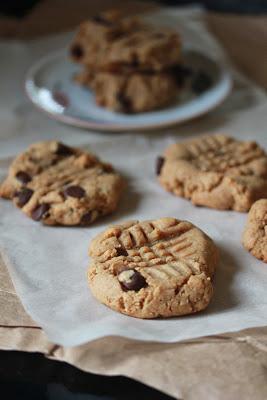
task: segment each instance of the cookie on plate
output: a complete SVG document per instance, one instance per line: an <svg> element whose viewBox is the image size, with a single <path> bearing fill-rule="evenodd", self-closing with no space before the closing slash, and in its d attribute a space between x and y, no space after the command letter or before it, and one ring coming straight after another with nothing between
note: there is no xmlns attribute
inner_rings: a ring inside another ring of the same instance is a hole
<svg viewBox="0 0 267 400"><path fill-rule="evenodd" d="M96 299L115 310L134 317L143 318L170 317L194 313L206 308L211 300L213 289L211 280L218 258L218 251L212 240L199 229L189 222L178 220L174 218L160 218L162 219L139 222L133 221L113 226L97 236L91 243L89 253L92 258L88 273L89 286Z"/></svg>
<svg viewBox="0 0 267 400"><path fill-rule="evenodd" d="M142 27L144 25L135 17L123 17L119 11L113 10L115 11L108 11L92 17L80 25L72 43L70 49L70 57L76 62L85 65L89 67L98 68L103 64L105 55L110 49L115 40L132 32Z"/></svg>
<svg viewBox="0 0 267 400"><path fill-rule="evenodd" d="M248 217L242 239L244 247L254 256L259 259L267 263L267 199L261 199L254 203L251 208L248 214Z"/></svg>
<svg viewBox="0 0 267 400"><path fill-rule="evenodd" d="M95 70L104 70L110 72L128 66L139 70L160 71L176 64L180 62L181 54L181 44L179 36L176 31L168 28L158 27L151 26L142 22L135 17L123 17L117 12L108 12L99 15L81 24L77 33L71 46L70 53L73 60Z"/></svg>
<svg viewBox="0 0 267 400"><path fill-rule="evenodd" d="M234 210L244 212L248 211L253 203L258 199L267 197L267 156L265 152L257 143L248 141L240 141L224 135L212 135L208 136L201 136L192 140L188 140L169 146L163 156L157 159L156 171L160 184L168 191L191 200L193 204L224 210Z"/></svg>
<svg viewBox="0 0 267 400"><path fill-rule="evenodd" d="M76 81L91 88L95 94L96 103L99 105L115 111L127 113L134 113L143 112L159 108L170 104L177 96L179 92L176 80L173 74L164 72L153 74L137 73L121 75L122 74L100 73L93 76L90 72L84 71L76 77Z"/></svg>
<svg viewBox="0 0 267 400"><path fill-rule="evenodd" d="M105 62L104 57L110 49L115 40L133 32L143 26L137 17L123 17L119 11L115 10L111 10L92 17L80 24L79 28L70 47L70 54L73 61L80 63L89 67L98 68L102 67Z"/></svg>
<svg viewBox="0 0 267 400"><path fill-rule="evenodd" d="M0 197L11 199L26 214L33 219L49 225L88 225L100 216L110 213L116 209L123 186L122 178L114 171L111 165L101 162L95 155L77 148L71 147L56 141L47 141L31 145L28 150L18 156L11 164L7 178L0 187Z"/></svg>

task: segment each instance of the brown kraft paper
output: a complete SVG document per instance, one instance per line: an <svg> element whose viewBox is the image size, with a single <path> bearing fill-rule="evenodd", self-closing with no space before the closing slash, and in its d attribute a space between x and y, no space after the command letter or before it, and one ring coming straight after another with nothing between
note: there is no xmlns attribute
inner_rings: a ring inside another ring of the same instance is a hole
<svg viewBox="0 0 267 400"><path fill-rule="evenodd" d="M79 346L70 348L58 346L48 341L44 333L26 313L15 291L3 261L0 258L0 348L4 350L17 350L31 352L41 352L48 358L67 362L85 371L106 375L123 375L141 381L178 399L219 400L223 399L262 400L267 398L267 327L249 329L234 333L227 333L186 342L167 344L140 342L118 337L107 337ZM267 34L266 17L226 17L213 14L207 16L208 26L222 41L232 58L244 72L262 86L267 87L266 65L267 55L265 38ZM13 25L17 22L5 20L5 25L1 24L1 35L12 36L25 37L34 36L34 21L38 20L38 9L34 9L34 19L28 16L26 24ZM73 26L73 19L66 18L62 29L57 22L57 30L69 29ZM76 17L75 24L80 21L84 11ZM41 26L39 34L47 33ZM47 5L50 1L44 1L42 7ZM46 25L46 29L50 29L52 23ZM249 28L244 30L244 23ZM254 61L262 59L261 63Z"/></svg>

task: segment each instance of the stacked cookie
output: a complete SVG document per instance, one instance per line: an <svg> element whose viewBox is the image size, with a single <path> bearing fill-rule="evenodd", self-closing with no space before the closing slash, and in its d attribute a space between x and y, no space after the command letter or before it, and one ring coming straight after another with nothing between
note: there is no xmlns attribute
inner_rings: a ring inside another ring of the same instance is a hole
<svg viewBox="0 0 267 400"><path fill-rule="evenodd" d="M113 110L128 113L136 113L159 108L167 105L173 101L179 91L187 71L181 65L181 44L179 36L175 31L165 28L155 28L144 23L133 17L122 18L118 12L108 12L92 18L81 25L72 43L70 52L73 60L83 66L83 70L76 77L77 82L90 88L94 91L97 104Z"/></svg>

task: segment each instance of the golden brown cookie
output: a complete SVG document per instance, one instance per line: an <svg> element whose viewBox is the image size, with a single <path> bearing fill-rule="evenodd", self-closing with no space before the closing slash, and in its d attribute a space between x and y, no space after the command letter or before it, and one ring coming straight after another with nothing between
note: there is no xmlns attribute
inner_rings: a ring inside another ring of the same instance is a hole
<svg viewBox="0 0 267 400"><path fill-rule="evenodd" d="M222 210L228 209L245 212L249 210L252 204L258 199L267 197L267 156L265 152L256 142L240 141L230 137L222 135L212 135L208 136L201 136L195 139L177 143L170 146L165 152L163 156L158 158L157 162L156 171L159 181L164 188L178 196L184 197L191 200L193 204L205 206Z"/></svg>
<svg viewBox="0 0 267 400"><path fill-rule="evenodd" d="M218 258L218 251L212 240L205 234L191 223L171 218L160 218L162 219L141 222L132 221L110 227L91 242L89 252L92 259L88 274L89 285L94 296L101 302L115 310L128 315L140 318L168 317L194 313L206 308L211 299L213 291L211 280Z"/></svg>
<svg viewBox="0 0 267 400"><path fill-rule="evenodd" d="M137 73L121 75L122 74L100 73L94 75L88 71L84 71L76 77L76 81L91 88L95 94L96 103L101 106L105 107L118 112L131 113L143 112L159 108L168 105L177 97L179 90L178 91L176 80L173 74L165 72L153 74L147 74Z"/></svg>
<svg viewBox="0 0 267 400"><path fill-rule="evenodd" d="M117 206L123 186L121 177L115 172L110 164L103 163L94 155L74 147L70 147L56 141L49 141L33 144L23 153L16 158L11 165L7 177L0 187L0 197L11 199L26 214L33 219L49 225L88 225L100 216L114 211Z"/></svg>
<svg viewBox="0 0 267 400"><path fill-rule="evenodd" d="M134 17L126 18L122 17L121 13L115 10L103 13L92 17L80 25L79 28L71 45L70 54L74 61L90 67L91 68L100 68L105 62L105 56L116 39L135 31L137 29L142 27L142 25L138 19Z"/></svg>
<svg viewBox="0 0 267 400"><path fill-rule="evenodd" d="M72 44L70 52L73 60L95 70L99 70L112 71L129 66L139 70L149 70L160 71L178 63L181 56L181 45L179 36L176 31L166 28L153 27L143 23L135 17L130 17L124 18L119 14L115 12L108 12L96 16L81 24Z"/></svg>
<svg viewBox="0 0 267 400"><path fill-rule="evenodd" d="M245 248L253 255L257 258L267 263L267 199L261 199L254 203L251 208L249 212L247 221L243 235L242 241Z"/></svg>

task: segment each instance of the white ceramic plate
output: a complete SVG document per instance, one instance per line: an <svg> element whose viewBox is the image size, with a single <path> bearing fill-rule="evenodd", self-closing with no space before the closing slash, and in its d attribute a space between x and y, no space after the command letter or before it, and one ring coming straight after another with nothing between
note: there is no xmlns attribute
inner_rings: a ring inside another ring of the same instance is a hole
<svg viewBox="0 0 267 400"><path fill-rule="evenodd" d="M188 86L172 105L160 110L130 115L110 111L96 105L94 101L94 96L92 92L74 83L73 77L80 67L70 61L65 50L47 56L38 61L29 71L26 78L26 92L33 104L50 115L51 117L67 124L97 130L107 131L142 130L163 127L183 122L204 114L212 110L222 102L231 90L232 81L228 71L206 56L188 49L184 54L185 64L195 71L204 71L212 80L211 86L201 94L196 95Z"/></svg>

